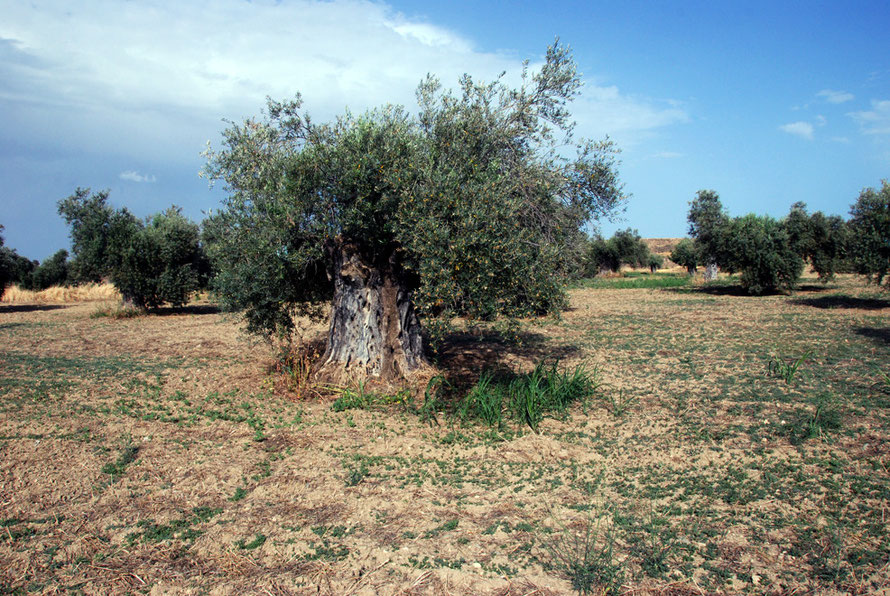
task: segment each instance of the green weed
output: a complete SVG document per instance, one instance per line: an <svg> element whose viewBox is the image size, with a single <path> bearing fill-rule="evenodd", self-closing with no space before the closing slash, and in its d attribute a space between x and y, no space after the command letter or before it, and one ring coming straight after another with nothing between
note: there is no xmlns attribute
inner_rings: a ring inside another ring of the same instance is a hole
<svg viewBox="0 0 890 596"><path fill-rule="evenodd" d="M506 414L536 432L540 423L546 414L565 414L569 404L586 399L600 387L598 371L588 372L581 365L570 371L560 371L556 362L549 365L541 361L530 373L514 376L511 380L499 379L491 373L485 372L458 405L457 414L462 420L477 419L492 427L499 428L504 424Z"/></svg>
<svg viewBox="0 0 890 596"><path fill-rule="evenodd" d="M768 365L768 372L769 376L775 376L784 380L786 384L791 385L801 365L812 357L813 351L809 350L800 357L789 357L776 353L770 359Z"/></svg>
<svg viewBox="0 0 890 596"><path fill-rule="evenodd" d="M244 550L254 550L260 547L266 542L267 538L264 534L258 533L251 542L247 542L243 539L239 539L234 543L239 549Z"/></svg>
<svg viewBox="0 0 890 596"><path fill-rule="evenodd" d="M127 467L136 460L136 456L140 447L128 442L122 450L117 460L113 462L106 463L100 471L111 476L111 482L114 482L115 478L123 475Z"/></svg>
<svg viewBox="0 0 890 596"><path fill-rule="evenodd" d="M567 579L578 594L585 595L594 593L606 595L620 594L624 573L623 567L614 554L615 538L613 530L602 525L605 516L593 514L591 510L581 528L571 528L559 522L559 529L551 535L543 538L542 543L547 556L543 562L546 568L552 569Z"/></svg>

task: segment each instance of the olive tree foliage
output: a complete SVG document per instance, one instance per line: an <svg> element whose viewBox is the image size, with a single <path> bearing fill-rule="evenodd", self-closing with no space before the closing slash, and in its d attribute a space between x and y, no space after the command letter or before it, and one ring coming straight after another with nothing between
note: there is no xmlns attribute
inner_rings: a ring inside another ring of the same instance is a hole
<svg viewBox="0 0 890 596"><path fill-rule="evenodd" d="M200 227L186 218L178 207L173 206L163 212L151 216L143 222L134 218L128 221L129 230L113 243L109 261L112 281L127 301L140 308L156 308L165 304L177 307L187 304L193 294L203 287L209 270L200 240Z"/></svg>
<svg viewBox="0 0 890 596"><path fill-rule="evenodd" d="M607 239L597 236L591 240L588 251L587 274L593 276L605 271L618 272L623 264L636 268L648 267L652 270L659 268L663 262L658 260L657 255L653 255L636 229L628 229L616 231L611 238Z"/></svg>
<svg viewBox="0 0 890 596"><path fill-rule="evenodd" d="M99 282L109 274L108 260L109 246L120 231L115 224L121 223L121 215L108 204L109 190L91 193L91 189L78 187L74 194L58 202L58 212L69 226L73 257L70 267L70 279L76 283Z"/></svg>
<svg viewBox="0 0 890 596"><path fill-rule="evenodd" d="M29 277L28 289L40 291L53 286L62 286L67 285L69 276L68 251L62 248L53 255L39 264L32 272Z"/></svg>
<svg viewBox="0 0 890 596"><path fill-rule="evenodd" d="M888 289L890 286L890 235L890 183L884 180L880 189L868 188L863 190L851 208L851 219L849 223L849 257L856 272L867 276L869 280L880 285L886 277Z"/></svg>
<svg viewBox="0 0 890 596"><path fill-rule="evenodd" d="M520 88L511 88L500 79L484 84L464 74L456 91L445 90L434 76L422 81L417 92L419 111L414 115L392 105L355 116L347 112L332 122L317 124L301 111L301 98L285 102L268 101L265 118L232 124L223 132L223 148L208 152L207 176L224 181L229 193L222 210L208 221L206 238L217 273L213 286L225 307L244 311L249 330L270 334L290 332L295 314L324 311L315 308L321 300L331 300L330 322L324 366L367 376L400 377L423 365L420 320L448 320L456 313L480 319L550 312L564 306L564 282L577 262L578 231L587 220L611 215L625 201L615 171L615 148L610 141L572 143L569 105L582 85L569 51L557 43L548 49L545 65L536 73L524 68ZM568 143L575 145L576 157L563 157Z"/></svg>
<svg viewBox="0 0 890 596"><path fill-rule="evenodd" d="M692 240L688 238L683 238L673 249L670 255L670 259L677 264L686 268L689 275L694 275L700 262L700 257L698 248Z"/></svg>
<svg viewBox="0 0 890 596"><path fill-rule="evenodd" d="M1 297L6 287L16 282L20 287L26 287L30 284L31 275L37 266L37 262L29 259L18 254L16 250L4 246L4 239L2 235L4 227L0 224L0 295Z"/></svg>
<svg viewBox="0 0 890 596"><path fill-rule="evenodd" d="M749 293L758 295L779 290L787 291L793 289L803 270L803 260L792 246L786 229L783 223L768 216L749 215L732 219L724 230L726 234L723 243L726 253L724 257L732 268L741 272L740 283Z"/></svg>
<svg viewBox="0 0 890 596"><path fill-rule="evenodd" d="M724 209L717 193L712 190L699 190L690 205L690 209L688 214L689 234L696 244L700 259L699 263L706 266L706 279L715 279L717 267L729 270L732 262L728 258L725 242L730 219Z"/></svg>
<svg viewBox="0 0 890 596"><path fill-rule="evenodd" d="M820 212L808 214L805 203L796 202L782 223L787 232L791 248L810 264L822 282L826 283L833 279L836 273L845 268L847 249L850 239L849 228L846 222L839 216L827 216Z"/></svg>
<svg viewBox="0 0 890 596"><path fill-rule="evenodd" d="M15 268L15 262L12 251L4 246L4 239L2 235L4 227L0 224L0 297L7 286L13 279Z"/></svg>
<svg viewBox="0 0 890 596"><path fill-rule="evenodd" d="M121 293L125 302L140 308L155 308L163 304L181 306L188 302L191 295L205 285L209 272L209 266L201 244L199 226L183 216L180 209L175 206L142 221L125 208L115 209L108 202L108 191L91 194L90 189L77 188L74 195L58 202L59 212L69 225L74 257L70 267L72 276L78 282L110 280Z"/></svg>

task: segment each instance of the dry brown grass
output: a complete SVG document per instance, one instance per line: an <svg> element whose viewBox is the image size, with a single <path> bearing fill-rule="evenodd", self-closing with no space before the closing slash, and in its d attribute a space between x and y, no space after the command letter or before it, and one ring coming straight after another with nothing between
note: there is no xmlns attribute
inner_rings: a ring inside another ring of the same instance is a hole
<svg viewBox="0 0 890 596"><path fill-rule="evenodd" d="M890 490L890 387L881 386L876 371L890 363L890 299L846 276L833 288L810 287L795 295L749 298L722 287L655 290L586 289L574 291L563 318L526 323L520 345L473 332L450 337L438 365L456 381L497 365L524 370L546 357L599 369L605 388L567 418L546 418L537 435L512 424L498 432L437 413L438 422L426 423L410 408L397 405L332 412L330 399L307 399L298 363L296 381L282 379L275 350L244 335L235 321L208 308L123 319L93 318L95 304L1 305L0 317L0 586L13 593L416 594L556 595L572 592L568 580L547 564L548 529L580 531L593 514L606 516L603 526L617 538L613 562L625 571L621 594L866 594L889 587L887 501ZM825 393L839 398L843 425L797 443L787 425L799 414L812 415L813 398ZM768 375L768 360L776 350L792 357L810 349L814 353L793 385ZM645 547L655 545L668 566L662 572L647 562ZM135 460L115 469L115 463L134 448Z"/></svg>
<svg viewBox="0 0 890 596"><path fill-rule="evenodd" d="M78 286L62 287L56 286L40 291L25 290L16 285L8 287L0 299L0 303L7 304L70 304L82 302L113 301L121 301L121 295L113 285L109 283L97 284L91 283Z"/></svg>

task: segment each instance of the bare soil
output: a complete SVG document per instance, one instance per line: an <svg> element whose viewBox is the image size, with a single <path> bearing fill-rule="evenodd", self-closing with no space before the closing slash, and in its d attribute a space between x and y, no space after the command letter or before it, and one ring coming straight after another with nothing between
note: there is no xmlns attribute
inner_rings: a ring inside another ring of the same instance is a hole
<svg viewBox="0 0 890 596"><path fill-rule="evenodd" d="M308 392L271 346L242 333L238 321L202 302L183 310L130 318L99 317L100 304L0 304L0 593L175 594L565 594L584 584L594 593L657 594L888 594L890 556L890 296L849 276L825 288L809 279L796 294L753 298L728 285L653 289L585 289L572 291L571 307L561 318L525 322L516 337L503 337L488 327L451 335L435 359L437 370L455 386L471 386L484 369L529 370L536 362L558 360L562 368L583 365L601 387L567 416L544 419L537 434L513 420L496 429L455 417L449 404L423 417L424 385L369 401L364 408L332 410L337 387ZM322 328L305 324L306 341L317 337Z"/></svg>

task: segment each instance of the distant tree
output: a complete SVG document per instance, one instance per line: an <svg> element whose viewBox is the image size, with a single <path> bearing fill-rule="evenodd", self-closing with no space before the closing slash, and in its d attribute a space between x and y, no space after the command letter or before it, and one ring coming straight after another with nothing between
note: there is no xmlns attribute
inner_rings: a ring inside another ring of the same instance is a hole
<svg viewBox="0 0 890 596"><path fill-rule="evenodd" d="M664 264L664 260L662 256L650 252L648 259L648 266L651 273L655 273L658 269L662 268Z"/></svg>
<svg viewBox="0 0 890 596"><path fill-rule="evenodd" d="M601 236L597 235L590 242L587 259L587 275L593 277L605 272L616 272L620 270L621 265L621 261L618 249L613 239L605 239Z"/></svg>
<svg viewBox="0 0 890 596"><path fill-rule="evenodd" d="M587 259L587 275L592 277L602 272L618 272L623 264L636 268L651 267L653 258L647 245L636 230L628 228L628 229L616 231L614 235L607 240L598 235L591 240L589 244Z"/></svg>
<svg viewBox="0 0 890 596"><path fill-rule="evenodd" d="M849 256L856 271L867 276L870 281L880 285L887 277L887 287L890 288L890 225L890 183L884 180L880 189L867 188L863 190L851 208L852 217L849 223L850 245Z"/></svg>
<svg viewBox="0 0 890 596"><path fill-rule="evenodd" d="M115 210L108 204L109 191L106 190L91 194L90 188L77 188L73 195L58 202L58 211L69 226L72 245L73 259L70 265L70 276L74 283L99 282L110 274L109 258L110 254L109 245L115 235L121 233L112 224L121 222L120 218L114 221Z"/></svg>
<svg viewBox="0 0 890 596"><path fill-rule="evenodd" d="M689 275L693 275L696 271L699 261L700 256L695 244L690 238L684 238L675 246L670 255L671 260L681 266L686 268Z"/></svg>
<svg viewBox="0 0 890 596"><path fill-rule="evenodd" d="M179 208L173 207L144 221L138 219L125 208L115 209L109 205L107 191L91 195L89 189L78 188L75 194L59 203L59 212L70 226L73 250L75 255L71 268L77 281L97 281L108 277L121 293L125 302L141 308L154 308L166 303L176 306L184 305L191 295L205 284L209 269L200 239L200 228L183 216Z"/></svg>
<svg viewBox="0 0 890 596"><path fill-rule="evenodd" d="M724 247L724 257L733 268L741 272L740 279L742 287L752 294L761 294L778 290L792 290L803 270L803 259L792 247L787 231L781 223L768 216L751 215L733 219L724 228L727 235Z"/></svg>
<svg viewBox="0 0 890 596"><path fill-rule="evenodd" d="M808 215L805 203L797 202L792 206L788 216L782 222L788 235L790 247L810 264L823 283L830 281L838 271L844 267L849 236L847 223L840 216L825 216L821 211Z"/></svg>
<svg viewBox="0 0 890 596"><path fill-rule="evenodd" d="M14 272L14 261L11 255L12 251L4 246L4 239L2 235L4 228L1 224L0 227L0 296L1 298L6 287L12 281Z"/></svg>
<svg viewBox="0 0 890 596"><path fill-rule="evenodd" d="M642 239L637 230L628 228L628 229L617 231L613 236L611 240L615 245L618 255L621 264L636 268L649 267L649 262L650 252L648 246Z"/></svg>
<svg viewBox="0 0 890 596"><path fill-rule="evenodd" d="M714 279L717 267L727 268L732 265L726 250L727 230L730 220L724 209L717 193L712 190L699 190L691 203L688 215L689 233L697 245L700 258L700 263L706 266L706 279Z"/></svg>
<svg viewBox="0 0 890 596"><path fill-rule="evenodd" d="M392 106L356 117L347 114L328 124L316 124L300 111L301 102L269 102L267 119L234 124L224 132L223 150L210 153L206 174L225 181L230 193L223 210L209 222L207 235L216 272L214 288L226 308L244 311L251 331L286 334L293 326L293 315L323 299L331 300L325 372L395 379L422 366L421 320L437 317L448 321L455 313L481 319L549 312L565 305L564 284L571 270L568 247L585 221L612 213L624 200L614 167L615 150L611 143L570 142L571 120L567 105L577 94L581 83L568 50L558 45L549 48L542 68L534 74L524 71L520 87L513 90L501 80L483 85L464 75L457 94L443 90L438 81L430 77L418 87L419 113L415 118ZM564 159L566 143L577 146L577 158Z"/></svg>
<svg viewBox="0 0 890 596"><path fill-rule="evenodd" d="M63 286L67 284L68 278L68 251L63 249L58 251L52 256L41 263L31 274L31 281L30 285L31 289L40 291L53 286Z"/></svg>
<svg viewBox="0 0 890 596"><path fill-rule="evenodd" d="M110 259L112 281L122 294L125 300L140 308L155 308L164 304L175 306L184 306L193 294L202 287L202 276L206 269L206 261L200 241L199 226L185 218L178 207L171 207L166 211L148 218L144 224L134 219L129 222L130 233L121 235L110 243L113 253Z"/></svg>
<svg viewBox="0 0 890 596"><path fill-rule="evenodd" d="M25 288L29 287L32 272L36 266L36 262L19 255L14 249L4 246L4 237L0 234L0 295L1 297L5 288L11 284L17 284L21 287ZM5 229L0 224L0 233Z"/></svg>

